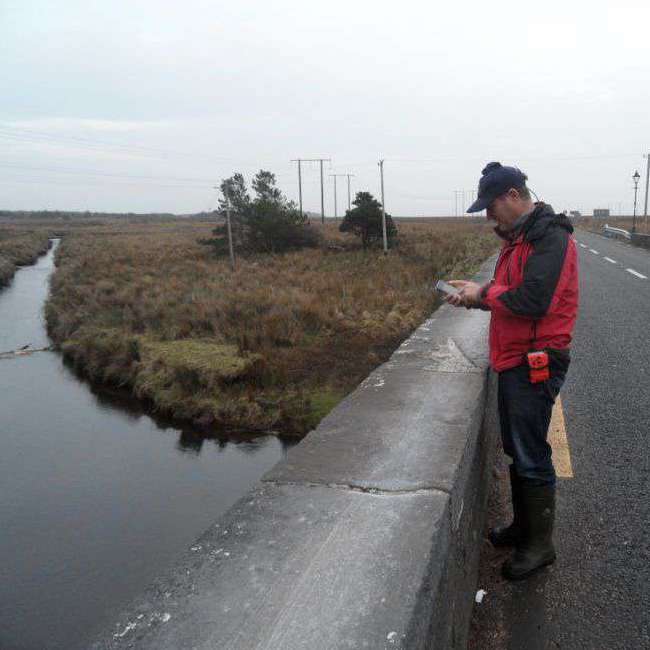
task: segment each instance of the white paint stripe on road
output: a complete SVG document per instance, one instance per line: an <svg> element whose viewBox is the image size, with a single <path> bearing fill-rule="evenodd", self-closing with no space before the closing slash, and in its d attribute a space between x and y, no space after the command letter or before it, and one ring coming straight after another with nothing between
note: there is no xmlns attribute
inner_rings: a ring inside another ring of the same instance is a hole
<svg viewBox="0 0 650 650"><path fill-rule="evenodd" d="M611 263L615 264L617 263L616 260L614 260L608 257L604 257L604 259Z"/></svg>
<svg viewBox="0 0 650 650"><path fill-rule="evenodd" d="M647 276L644 275L630 268L627 268L626 271L627 271L635 276L636 276L642 279L647 279Z"/></svg>
<svg viewBox="0 0 650 650"><path fill-rule="evenodd" d="M580 242L580 246L584 248L588 248L587 247L585 244L581 243Z"/></svg>
<svg viewBox="0 0 650 650"><path fill-rule="evenodd" d="M591 252L595 254L599 254L599 252L598 251L593 249L589 249L590 251Z"/></svg>

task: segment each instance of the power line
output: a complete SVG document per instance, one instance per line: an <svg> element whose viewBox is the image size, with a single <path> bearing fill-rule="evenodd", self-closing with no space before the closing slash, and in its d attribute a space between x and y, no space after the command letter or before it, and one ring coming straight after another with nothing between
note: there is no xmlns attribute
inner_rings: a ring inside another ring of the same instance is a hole
<svg viewBox="0 0 650 650"><path fill-rule="evenodd" d="M0 163L0 167L19 170L20 171L36 171L59 174L69 174L85 176L94 176L116 178L121 178L143 180L163 180L176 182L211 183L210 179L182 177L164 177L129 174L122 174L90 170L83 170L59 168L52 168L36 166L30 166L8 163Z"/></svg>
<svg viewBox="0 0 650 650"><path fill-rule="evenodd" d="M265 164L280 164L280 160L254 160L223 156L217 156L150 147L131 143L118 143L99 139L59 134L54 134L6 125L0 124L0 137L18 142L41 144L66 144L97 151L107 147L118 150L119 153L123 153L157 158L168 159L172 156L176 157L201 158L212 161L254 165Z"/></svg>
<svg viewBox="0 0 650 650"><path fill-rule="evenodd" d="M48 142L80 145L94 147L109 147L123 150L127 153L161 155L167 157L171 156L202 157L215 161L258 164L262 161L266 164L279 164L280 160L253 161L249 159L242 159L226 156L208 156L204 154L191 153L140 145L136 143L118 143L100 139L61 134L56 134L0 123L0 137L8 138L21 141L41 143ZM625 158L638 156L639 152L620 153L610 154L593 154L568 156L558 155L510 155L506 157L512 160L551 160L564 161L609 158ZM392 163L434 163L454 161L485 160L485 156L459 156L455 155L431 158L405 157L398 156L383 159ZM375 161L367 160L341 163L348 165L375 165ZM318 161L322 159L302 159L305 161Z"/></svg>
<svg viewBox="0 0 650 650"><path fill-rule="evenodd" d="M550 155L546 156L513 155L503 156L493 156L497 158L512 160L535 161L540 160L563 161L598 159L606 159L627 158L639 156L639 152L627 152L629 153L605 154L577 155L573 156ZM486 156L447 156L449 157L427 158L411 158L401 157L384 159L385 161L393 163L439 163L455 161L486 161Z"/></svg>
<svg viewBox="0 0 650 650"><path fill-rule="evenodd" d="M98 170L85 170L66 168L56 168L40 166L32 166L13 163L0 163L0 167L2 167L19 172L41 172L49 174L58 174L73 175L82 177L86 176L115 179L120 179L137 180L143 182L156 181L166 181L179 183L200 184L202 187L208 184L212 185L213 181L204 178L190 177L154 176L149 175L127 174L100 171ZM286 177L288 174L277 174L275 176Z"/></svg>
<svg viewBox="0 0 650 650"><path fill-rule="evenodd" d="M35 183L65 187L77 187L81 186L102 187L106 186L107 182L96 180L80 179L69 182L63 182L59 179L38 178L32 177L28 179L22 178L0 178L0 183L5 184L23 184L34 185ZM205 191L207 186L169 184L153 182L132 181L126 180L115 184L118 186L132 186L140 188L148 188L155 187L175 189L184 189Z"/></svg>

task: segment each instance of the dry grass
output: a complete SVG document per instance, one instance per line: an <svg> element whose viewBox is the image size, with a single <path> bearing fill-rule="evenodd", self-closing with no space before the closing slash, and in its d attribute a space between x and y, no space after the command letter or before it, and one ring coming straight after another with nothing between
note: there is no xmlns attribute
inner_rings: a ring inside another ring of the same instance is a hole
<svg viewBox="0 0 650 650"><path fill-rule="evenodd" d="M13 277L18 266L30 264L34 262L38 256L46 251L49 246L48 235L46 231L27 231L14 228L6 227L0 229L0 287L7 285Z"/></svg>
<svg viewBox="0 0 650 650"><path fill-rule="evenodd" d="M61 243L46 314L50 335L72 361L95 380L125 385L168 415L220 427L303 435L378 364L438 305L432 287L435 277L468 276L499 244L489 227L458 221L400 224L400 247L386 256L376 251L363 253L352 236L342 236L331 223L324 227L326 243L321 249L241 260L233 273L225 261L212 258L209 248L195 242L206 235L210 226L195 224L112 230L69 234Z"/></svg>

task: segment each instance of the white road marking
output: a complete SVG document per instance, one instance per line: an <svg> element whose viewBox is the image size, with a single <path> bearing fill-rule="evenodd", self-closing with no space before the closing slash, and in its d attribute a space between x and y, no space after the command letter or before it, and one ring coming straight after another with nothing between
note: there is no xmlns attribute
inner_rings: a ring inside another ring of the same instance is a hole
<svg viewBox="0 0 650 650"><path fill-rule="evenodd" d="M644 275L630 268L627 268L626 271L642 279L647 279L647 276Z"/></svg>
<svg viewBox="0 0 650 650"><path fill-rule="evenodd" d="M590 251L591 252L595 254L599 254L599 252L598 251L593 249L589 249Z"/></svg>
<svg viewBox="0 0 650 650"><path fill-rule="evenodd" d="M604 259L611 263L615 264L618 263L614 260L608 257L604 257Z"/></svg>
<svg viewBox="0 0 650 650"><path fill-rule="evenodd" d="M588 248L587 247L585 244L581 243L579 245L584 248Z"/></svg>

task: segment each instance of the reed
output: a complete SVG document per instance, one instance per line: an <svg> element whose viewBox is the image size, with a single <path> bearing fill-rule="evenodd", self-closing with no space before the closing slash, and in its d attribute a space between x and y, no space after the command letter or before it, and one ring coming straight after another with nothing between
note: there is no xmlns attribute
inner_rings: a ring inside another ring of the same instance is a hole
<svg viewBox="0 0 650 650"><path fill-rule="evenodd" d="M321 248L238 260L236 271L231 271L226 260L215 259L208 248L197 243L210 226L200 224L143 228L133 232L123 227L95 232L74 232L65 237L58 251L46 316L49 334L68 359L94 380L124 386L167 415L210 427L273 432L300 436L312 428L346 394L391 353L440 303L432 289L435 278L466 277L499 245L491 229L473 222L435 221L399 224L400 246L385 257L380 251L363 252L352 236L339 234L334 223L322 227L324 244Z"/></svg>

